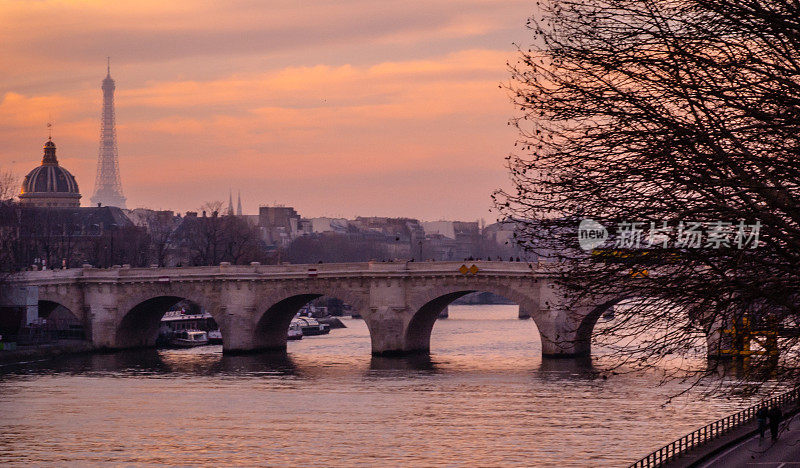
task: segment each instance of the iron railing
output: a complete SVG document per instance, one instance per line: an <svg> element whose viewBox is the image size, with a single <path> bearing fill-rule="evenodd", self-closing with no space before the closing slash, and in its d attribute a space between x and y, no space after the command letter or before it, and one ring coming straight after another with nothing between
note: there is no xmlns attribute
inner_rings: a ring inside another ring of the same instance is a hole
<svg viewBox="0 0 800 468"><path fill-rule="evenodd" d="M757 404L721 419L717 420L686 435L656 450L632 464L629 468L656 468L676 459L686 452L718 437L753 420L758 409L763 406L783 405L800 400L800 387L793 390L762 401Z"/></svg>
<svg viewBox="0 0 800 468"><path fill-rule="evenodd" d="M34 324L20 328L16 334L2 334L2 341L9 342L15 342L21 346L35 346L49 344L61 339L85 339L85 334L83 326L79 322L72 320L49 320L45 323L41 324Z"/></svg>

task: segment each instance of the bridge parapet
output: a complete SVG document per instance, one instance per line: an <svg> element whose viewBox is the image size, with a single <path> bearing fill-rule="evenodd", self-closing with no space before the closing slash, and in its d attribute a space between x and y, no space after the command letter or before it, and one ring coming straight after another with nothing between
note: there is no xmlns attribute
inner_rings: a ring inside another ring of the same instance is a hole
<svg viewBox="0 0 800 468"><path fill-rule="evenodd" d="M551 264L514 262L471 261L473 262L383 262L315 264L267 265L232 265L162 268L111 268L107 269L85 268L19 272L9 279L14 282L37 283L68 282L79 281L87 282L117 280L124 281L132 278L139 282L144 281L162 282L168 280L195 279L293 279L315 277L339 278L344 277L413 277L438 276L455 277L464 276L551 277L558 272ZM462 273L459 269L463 266L470 268L473 264L477 269L476 273Z"/></svg>

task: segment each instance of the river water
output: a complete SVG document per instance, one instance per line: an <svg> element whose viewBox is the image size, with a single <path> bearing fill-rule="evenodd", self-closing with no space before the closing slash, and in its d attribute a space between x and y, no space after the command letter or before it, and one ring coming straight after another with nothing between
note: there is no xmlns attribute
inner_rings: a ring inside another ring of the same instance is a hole
<svg viewBox="0 0 800 468"><path fill-rule="evenodd" d="M348 328L289 343L288 353L222 357L220 345L183 350L142 351L72 357L50 362L0 368L0 463L21 465L38 464L74 465L115 464L321 466L624 466L663 444L750 403L745 400L680 398L665 406L661 405L684 386L676 381L661 385L659 371L603 376L601 363L541 359L539 336L532 321L518 321L516 305L450 306L450 318L435 323L430 358L391 359L370 357L369 332L361 319L343 319Z"/></svg>

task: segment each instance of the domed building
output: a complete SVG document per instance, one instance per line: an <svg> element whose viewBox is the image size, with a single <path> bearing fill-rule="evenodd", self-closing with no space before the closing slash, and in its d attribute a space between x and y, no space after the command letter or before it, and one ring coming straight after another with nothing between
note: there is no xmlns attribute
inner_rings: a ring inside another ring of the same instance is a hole
<svg viewBox="0 0 800 468"><path fill-rule="evenodd" d="M49 139L44 146L44 154L41 165L28 173L24 179L19 197L20 203L27 206L48 207L79 207L81 195L74 176L67 170L59 165L56 156L56 145Z"/></svg>

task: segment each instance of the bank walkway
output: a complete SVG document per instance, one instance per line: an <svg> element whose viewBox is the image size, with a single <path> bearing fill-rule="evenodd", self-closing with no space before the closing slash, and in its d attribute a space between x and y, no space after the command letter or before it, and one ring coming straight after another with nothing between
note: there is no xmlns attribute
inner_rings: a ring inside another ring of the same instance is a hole
<svg viewBox="0 0 800 468"><path fill-rule="evenodd" d="M769 429L766 430L764 439L759 438L758 434L748 438L710 457L706 461L699 464L700 467L724 467L729 468L748 467L771 468L781 468L800 467L800 421L797 416L786 420L782 425L779 439L774 443L770 440Z"/></svg>
<svg viewBox="0 0 800 468"><path fill-rule="evenodd" d="M633 463L629 468L645 468L726 467L746 466L751 467L800 467L800 406L800 387L773 397L702 427L687 435L660 448ZM768 406L779 405L785 418L781 423L779 441L772 443L767 430L766 439L760 439L757 432L756 411L761 405Z"/></svg>

